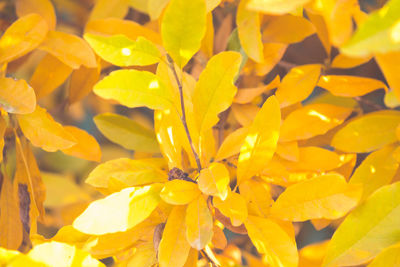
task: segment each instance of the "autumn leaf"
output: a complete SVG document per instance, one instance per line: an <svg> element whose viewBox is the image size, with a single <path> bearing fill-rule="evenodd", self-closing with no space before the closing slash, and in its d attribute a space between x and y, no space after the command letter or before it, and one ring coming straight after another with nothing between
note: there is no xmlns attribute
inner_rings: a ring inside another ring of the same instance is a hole
<svg viewBox="0 0 400 267"><path fill-rule="evenodd" d="M170 204L177 205L184 205L189 203L198 197L201 193L198 187L195 183L183 180L173 180L165 183L165 185L161 191L160 196L164 201Z"/></svg>
<svg viewBox="0 0 400 267"><path fill-rule="evenodd" d="M16 0L16 4L15 6L18 17L22 17L29 14L34 13L38 14L43 18L45 19L50 30L54 30L56 25L56 16L54 8L51 1L47 0L41 0L37 1L29 0Z"/></svg>
<svg viewBox="0 0 400 267"><path fill-rule="evenodd" d="M21 114L27 114L31 113L35 110L36 104L36 98L35 93L32 87L27 84L25 80L17 80L10 78L2 77L0 80L0 106L6 111L10 113Z"/></svg>
<svg viewBox="0 0 400 267"><path fill-rule="evenodd" d="M223 200L228 196L229 188L228 188L230 180L229 173L225 166L220 163L212 163L208 168L202 169L198 178L198 185L200 190L204 193L208 195L217 196Z"/></svg>
<svg viewBox="0 0 400 267"><path fill-rule="evenodd" d="M277 0L250 0L246 7L250 9L251 10L253 10L269 14L278 15L282 15L289 12L293 11L298 8L310 1L308 0L295 0L291 1Z"/></svg>
<svg viewBox="0 0 400 267"><path fill-rule="evenodd" d="M237 193L233 192L229 192L227 198L223 200L218 197L213 198L213 203L216 208L220 210L221 213L227 217L229 217L233 226L240 226L246 219L248 215L247 204L246 206L246 201L243 196Z"/></svg>

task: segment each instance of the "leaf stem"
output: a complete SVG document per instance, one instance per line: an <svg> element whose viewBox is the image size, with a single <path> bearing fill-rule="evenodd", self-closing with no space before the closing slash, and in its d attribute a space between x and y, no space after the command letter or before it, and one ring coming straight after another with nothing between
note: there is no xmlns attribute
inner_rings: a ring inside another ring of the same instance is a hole
<svg viewBox="0 0 400 267"><path fill-rule="evenodd" d="M172 71L173 73L178 86L180 97L181 106L182 112L181 120L183 125L190 144L192 152L193 152L196 162L199 174L202 168L201 164L200 159L194 147L193 143L187 124L184 101L183 90L182 82L179 79L175 68L173 59L167 54L167 58L169 63L169 67Z"/></svg>

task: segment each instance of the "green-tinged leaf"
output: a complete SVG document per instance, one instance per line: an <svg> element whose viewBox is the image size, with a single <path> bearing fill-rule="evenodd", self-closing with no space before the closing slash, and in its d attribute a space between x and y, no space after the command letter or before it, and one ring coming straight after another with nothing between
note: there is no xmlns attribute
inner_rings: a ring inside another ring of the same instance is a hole
<svg viewBox="0 0 400 267"><path fill-rule="evenodd" d="M380 253L378 255L368 266L369 267L381 267L396 266L400 266L400 244L398 244L389 247L385 249Z"/></svg>
<svg viewBox="0 0 400 267"><path fill-rule="evenodd" d="M185 224L186 210L186 206L175 206L172 210L169 216L163 232L161 241L158 248L158 260L161 267L168 267L173 266L180 267L184 266L185 262L188 257L190 249L190 245L186 238L186 228Z"/></svg>
<svg viewBox="0 0 400 267"><path fill-rule="evenodd" d="M16 21L5 31L1 37L0 42L0 63L9 62L14 60L28 53L37 47L45 38L48 31L48 27L46 21L42 17L37 14L30 14L22 17Z"/></svg>
<svg viewBox="0 0 400 267"><path fill-rule="evenodd" d="M176 179L171 181L166 182L165 185L160 194L161 198L166 202L170 204L177 205L184 205L189 203L198 197L201 193L196 183L183 180Z"/></svg>
<svg viewBox="0 0 400 267"><path fill-rule="evenodd" d="M280 135L280 141L285 142L307 139L315 136L324 134L331 129L343 123L346 118L352 113L353 109L329 104L311 104L295 110L288 115L282 124Z"/></svg>
<svg viewBox="0 0 400 267"><path fill-rule="evenodd" d="M101 132L105 136L111 141L120 145L127 149L146 152L155 153L159 152L159 146L157 142L156 137L153 131L144 127L138 123L126 117L116 114L108 113L104 113L94 117L94 121L97 127Z"/></svg>
<svg viewBox="0 0 400 267"><path fill-rule="evenodd" d="M271 208L271 215L280 219L292 221L304 221L312 219L337 219L343 216L349 211L356 206L361 196L362 190L361 186L348 185L343 176L333 173L320 176L300 182L289 187L281 194Z"/></svg>
<svg viewBox="0 0 400 267"><path fill-rule="evenodd" d="M298 254L295 241L280 225L273 220L254 216L249 216L245 222L245 226L248 232L248 234L252 242L260 254L267 254L270 265L275 266L296 267L298 263Z"/></svg>
<svg viewBox="0 0 400 267"><path fill-rule="evenodd" d="M36 104L36 99L35 92L32 87L27 84L25 80L17 80L10 78L2 77L0 80L0 105L6 112L20 114L26 114L31 113L35 110Z"/></svg>
<svg viewBox="0 0 400 267"><path fill-rule="evenodd" d="M355 171L351 177L349 183L352 184L361 184L363 187L363 192L362 199L366 199L369 195L382 186L390 183L395 175L399 165L395 159L392 154L393 154L395 148L391 146L385 147L368 155Z"/></svg>
<svg viewBox="0 0 400 267"><path fill-rule="evenodd" d="M237 174L238 179L238 183L255 175L262 171L266 166L273 155L276 149L281 121L281 116L279 104L275 96L270 96L263 105L261 109L257 114L252 124L240 151Z"/></svg>
<svg viewBox="0 0 400 267"><path fill-rule="evenodd" d="M249 1L248 0L244 0L239 3L236 19L236 21L240 43L243 49L250 58L255 61L260 63L264 61L263 49L263 45L260 26L260 17L259 13L249 10L248 10L246 6Z"/></svg>
<svg viewBox="0 0 400 267"><path fill-rule="evenodd" d="M108 37L86 33L84 36L85 39L99 56L106 61L118 66L132 66L136 65L141 66L154 64L160 61L160 52L154 44L143 37L138 37L136 41L130 39L123 35L116 35Z"/></svg>
<svg viewBox="0 0 400 267"><path fill-rule="evenodd" d="M136 160L125 158L121 158L113 160L98 165L89 175L85 182L97 188L108 188L111 179L114 179L126 185L126 187L137 186L160 182L165 182L168 178L165 172L161 171L158 167L144 160Z"/></svg>
<svg viewBox="0 0 400 267"><path fill-rule="evenodd" d="M190 59L200 48L202 40L206 31L206 5L204 0L193 0L189 1L185 0L171 0L165 11L161 24L161 33L164 46L168 53L180 68L184 67Z"/></svg>
<svg viewBox="0 0 400 267"><path fill-rule="evenodd" d="M400 112L392 110L385 110L371 113L355 119L351 121L344 127L337 132L333 138L331 143L333 147L346 152L364 153L372 151L380 148L387 144L393 143L397 140L396 135L396 128L400 121Z"/></svg>
<svg viewBox="0 0 400 267"><path fill-rule="evenodd" d="M191 202L189 204L186 211L186 219L185 217L186 225L186 236L188 241L194 249L200 250L204 248L211 240L213 235L213 218L206 201L202 195L201 195Z"/></svg>
<svg viewBox="0 0 400 267"><path fill-rule="evenodd" d="M367 56L373 53L386 53L392 51L396 51L400 50L400 0L390 0L381 9L370 14L364 23L359 26L352 38L341 47L341 52L350 56Z"/></svg>
<svg viewBox="0 0 400 267"><path fill-rule="evenodd" d="M329 244L323 266L346 266L359 265L367 262L376 256L384 249L389 246L396 244L400 241L400 182L382 187L376 191L361 205L349 214L334 234Z"/></svg>
<svg viewBox="0 0 400 267"><path fill-rule="evenodd" d="M141 187L132 187L124 189L119 192L114 193L102 199L92 202L88 207L73 223L74 228L84 233L94 235L100 235L124 231L128 230L146 219L157 206L160 200L159 193L163 185L159 184L153 184L153 185Z"/></svg>
<svg viewBox="0 0 400 267"><path fill-rule="evenodd" d="M17 115L18 121L22 131L26 137L30 140L33 145L40 147L46 151L53 152L60 149L64 149L69 148L76 144L76 140L68 131L64 129L62 125L55 121L45 109L40 107L41 106L37 106L33 113L21 115Z"/></svg>
<svg viewBox="0 0 400 267"><path fill-rule="evenodd" d="M126 106L131 108L136 107L145 106L152 109L166 109L171 107L172 101L172 97L169 91L159 79L152 73L145 71L132 70L119 70L112 72L106 77L97 83L94 87L93 91L99 96L106 99L113 99Z"/></svg>
<svg viewBox="0 0 400 267"><path fill-rule="evenodd" d="M241 57L239 53L230 51L220 53L209 60L205 69L201 74L193 93L193 108L198 128L200 133L203 133L212 128L218 121L218 114L226 109L231 105L237 90L233 83L239 69L241 61Z"/></svg>

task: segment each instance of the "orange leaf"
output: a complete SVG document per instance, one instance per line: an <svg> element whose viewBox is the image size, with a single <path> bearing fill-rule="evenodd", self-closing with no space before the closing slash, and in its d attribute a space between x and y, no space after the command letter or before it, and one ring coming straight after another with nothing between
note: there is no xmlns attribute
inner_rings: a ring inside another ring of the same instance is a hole
<svg viewBox="0 0 400 267"><path fill-rule="evenodd" d="M34 90L27 84L25 80L14 80L16 79L2 77L0 80L0 106L6 111L10 113L22 114L26 114L31 113L35 110L36 104L36 98Z"/></svg>
<svg viewBox="0 0 400 267"><path fill-rule="evenodd" d="M225 200L221 200L218 196L213 198L213 203L215 207L219 209L222 214L230 218L233 226L240 226L246 219L248 215L247 204L246 206L246 201L243 196L239 194L234 192L230 192Z"/></svg>
<svg viewBox="0 0 400 267"><path fill-rule="evenodd" d="M100 72L101 70L100 65L96 68L88 68L82 65L80 68L73 71L70 79L69 86L69 92L68 99L70 104L74 103L82 99L91 92L94 86L98 80L100 76Z"/></svg>
<svg viewBox="0 0 400 267"><path fill-rule="evenodd" d="M43 18L45 19L50 30L54 30L56 25L56 16L54 8L50 0L16 0L15 6L18 17L20 17L34 13L38 14Z"/></svg>

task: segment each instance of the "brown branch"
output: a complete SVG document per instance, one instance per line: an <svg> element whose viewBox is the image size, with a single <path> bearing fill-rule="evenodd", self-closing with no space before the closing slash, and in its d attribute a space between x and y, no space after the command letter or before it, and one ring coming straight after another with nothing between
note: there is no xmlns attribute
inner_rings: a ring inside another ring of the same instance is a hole
<svg viewBox="0 0 400 267"><path fill-rule="evenodd" d="M200 159L194 147L193 143L187 124L184 101L183 90L182 84L178 77L177 73L175 68L173 59L167 54L167 58L169 63L169 66L173 73L178 86L180 97L181 106L182 112L181 120L183 125L190 144L193 153L195 158L198 169L199 174L202 168L201 164Z"/></svg>

